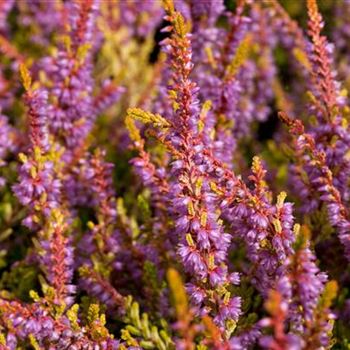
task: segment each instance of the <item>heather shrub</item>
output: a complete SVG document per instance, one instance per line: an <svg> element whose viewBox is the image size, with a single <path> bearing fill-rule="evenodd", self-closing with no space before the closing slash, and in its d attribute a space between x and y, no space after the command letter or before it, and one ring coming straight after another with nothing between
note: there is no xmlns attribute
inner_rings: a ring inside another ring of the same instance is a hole
<svg viewBox="0 0 350 350"><path fill-rule="evenodd" d="M275 0L0 0L0 349L117 350L135 349L222 350L260 349L285 350L350 349L350 98L350 1Z"/></svg>

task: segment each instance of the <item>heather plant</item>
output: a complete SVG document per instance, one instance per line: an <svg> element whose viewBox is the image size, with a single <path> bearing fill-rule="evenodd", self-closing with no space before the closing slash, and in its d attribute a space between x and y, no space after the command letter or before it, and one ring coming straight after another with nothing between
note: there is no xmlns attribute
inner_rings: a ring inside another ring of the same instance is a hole
<svg viewBox="0 0 350 350"><path fill-rule="evenodd" d="M303 0L0 0L0 349L70 350L152 350L231 350L258 349L287 350L350 349L350 144L349 61L350 4L348 0L327 1Z"/></svg>

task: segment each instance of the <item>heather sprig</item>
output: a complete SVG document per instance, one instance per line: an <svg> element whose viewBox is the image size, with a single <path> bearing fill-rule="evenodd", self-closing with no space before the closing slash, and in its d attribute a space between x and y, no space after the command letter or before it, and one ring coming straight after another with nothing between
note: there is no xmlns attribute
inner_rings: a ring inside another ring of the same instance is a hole
<svg viewBox="0 0 350 350"><path fill-rule="evenodd" d="M87 165L89 169L87 181L91 182L91 190L93 205L96 212L97 222L88 221L88 232L86 232L81 241L81 246L82 254L90 254L89 258L97 271L108 277L111 271L111 263L115 262L115 257L119 249L119 244L117 240L119 235L116 229L117 206L115 193L113 188L112 177L112 172L113 166L105 161L105 152L99 149L88 159Z"/></svg>
<svg viewBox="0 0 350 350"><path fill-rule="evenodd" d="M45 273L47 281L50 287L50 293L52 297L52 303L60 307L70 306L74 300L73 296L76 289L72 283L73 273L72 265L74 260L73 251L71 244L71 238L67 236L67 223L63 212L58 209L54 209L51 214L47 223L38 234L39 241L37 242L39 253L41 266Z"/></svg>
<svg viewBox="0 0 350 350"><path fill-rule="evenodd" d="M317 1L307 1L309 19L308 26L311 39L311 47L308 55L312 66L311 74L313 78L311 81L311 89L312 93L309 93L311 101L310 112L316 115L317 123L309 130L318 144L318 148L325 152L327 165L332 172L335 186L339 191L344 202L347 203L349 197L348 190L348 174L349 162L347 154L349 148L348 125L346 108L347 98L347 94L346 90L342 89L341 83L337 80L337 73L334 67L334 51L333 44L329 43L326 37L320 34L324 24L316 2Z"/></svg>
<svg viewBox="0 0 350 350"><path fill-rule="evenodd" d="M64 145L73 148L81 144L92 126L90 118L93 117L92 82L90 57L92 29L90 25L94 25L91 17L96 9L96 5L89 1L80 8L78 2L72 7L71 12L76 12L75 16L70 15L72 29L65 38L62 49L57 52L57 57L46 57L41 63L44 72L51 81L50 97L52 104L50 119L52 119L50 126L52 133L58 137L63 138ZM83 21L90 21L88 24ZM86 30L90 31L85 33Z"/></svg>
<svg viewBox="0 0 350 350"><path fill-rule="evenodd" d="M288 258L285 263L285 274L277 282L274 289L269 292L269 297L265 306L271 317L259 321L259 325L263 327L272 327L274 331L273 336L264 335L260 340L260 344L266 348L281 349L285 348L312 349L325 348L330 345L330 339L329 335L332 328L333 315L328 310L331 301L334 297L329 290L335 284L332 281L327 283L327 275L319 270L316 264L314 255L310 248L309 237L308 231L306 227L300 229L300 225L296 224L294 230L297 237L294 246L294 251ZM324 314L320 323L314 322L319 316L320 311ZM328 295L327 305L323 304L324 294Z"/></svg>
<svg viewBox="0 0 350 350"><path fill-rule="evenodd" d="M40 64L42 71L46 76L49 94L52 104L50 117L52 121L49 127L55 136L63 141L63 145L72 150L83 145L87 136L91 131L98 113L118 100L123 90L111 82L106 80L99 95L94 98L94 82L92 74L93 41L96 36L96 20L99 10L99 1L73 1L68 8L69 16L65 23L68 29L62 39L60 49L53 55L45 57Z"/></svg>
<svg viewBox="0 0 350 350"><path fill-rule="evenodd" d="M323 117L330 121L333 120L337 113L336 109L337 105L336 87L330 61L327 45L328 45L326 37L320 34L324 24L321 15L318 10L317 2L314 0L308 0L307 4L308 8L309 21L308 25L309 31L308 31L312 41L312 53L311 57L314 67L314 78L318 88L317 95L320 99L320 102L324 104L324 108L320 107Z"/></svg>
<svg viewBox="0 0 350 350"><path fill-rule="evenodd" d="M350 239L348 211L344 205L339 190L334 186L333 175L326 162L326 155L324 152L317 149L315 141L312 135L305 133L303 123L298 120L292 120L285 114L281 112L280 115L281 119L288 125L292 134L295 138L295 148L299 155L299 159L309 172L307 172L310 181L318 193L320 200L326 204L328 213L328 218L330 222L336 229L340 240L344 247L345 254L349 260Z"/></svg>
<svg viewBox="0 0 350 350"><path fill-rule="evenodd" d="M199 156L196 160L196 148L192 149L196 144L199 151L202 143L195 121L199 116L196 97L196 85L188 78L192 67L191 58L190 43L185 22L180 13L176 12L171 2L164 2L167 13L166 19L172 24L167 28L173 35L164 43L167 47L174 86L169 89L174 92L172 99L174 115L171 119L168 133L174 138L171 142L171 152L174 152L175 160L172 166L172 174L180 179L175 193L171 193L175 218L176 231L180 243L178 253L186 269L195 278L189 286L194 302L199 305L207 304L202 312L211 314L216 311L209 306L209 300L223 307L215 319L222 326L226 324L229 335L233 329L233 321L238 317L240 305L239 298L232 298L227 288L230 283L238 283L239 278L236 274L229 275L225 262L225 254L230 238L223 230L217 214L211 212L214 196L210 194L211 189L205 182L202 170L200 168L195 169L195 164L202 161ZM136 114L136 118L147 123L152 121L158 126L160 118L151 118L149 114L143 112ZM225 245L219 248L218 243L211 243L215 236ZM206 295L206 288L212 289L213 296ZM134 114L130 111L129 116L135 118Z"/></svg>
<svg viewBox="0 0 350 350"><path fill-rule="evenodd" d="M29 139L28 156L22 153L18 154L22 164L20 168L20 182L13 186L13 190L21 203L30 209L29 215L25 220L25 224L29 227L33 228L43 220L42 217L49 216L52 209L56 208L60 206L60 194L61 182L57 172L60 167L60 163L59 159L61 151L54 142L50 144L47 117L49 108L47 98L47 93L45 89L33 87L32 84L30 74L26 67L22 65L21 72L24 87L27 91L25 97L28 108L27 119L29 135Z"/></svg>

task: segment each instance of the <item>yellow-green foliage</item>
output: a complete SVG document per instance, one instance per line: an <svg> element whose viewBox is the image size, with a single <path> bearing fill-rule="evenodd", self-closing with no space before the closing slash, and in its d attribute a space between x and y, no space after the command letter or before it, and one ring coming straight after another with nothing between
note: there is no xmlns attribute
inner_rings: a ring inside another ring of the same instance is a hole
<svg viewBox="0 0 350 350"><path fill-rule="evenodd" d="M122 338L126 341L129 346L137 346L138 343L142 348L147 349L169 350L174 349L174 345L166 329L159 328L151 323L147 314L145 313L140 314L139 304L128 297L126 301L126 314L125 321L127 325L122 331Z"/></svg>
<svg viewBox="0 0 350 350"><path fill-rule="evenodd" d="M251 43L252 40L250 35L247 35L241 42L238 47L235 55L230 63L226 69L226 79L229 80L233 78L237 73L239 69L245 62L248 58L250 53Z"/></svg>
<svg viewBox="0 0 350 350"><path fill-rule="evenodd" d="M127 115L132 118L136 120L138 120L145 124L151 124L159 128L166 128L170 126L169 122L160 115L147 112L139 108L129 108L127 111Z"/></svg>

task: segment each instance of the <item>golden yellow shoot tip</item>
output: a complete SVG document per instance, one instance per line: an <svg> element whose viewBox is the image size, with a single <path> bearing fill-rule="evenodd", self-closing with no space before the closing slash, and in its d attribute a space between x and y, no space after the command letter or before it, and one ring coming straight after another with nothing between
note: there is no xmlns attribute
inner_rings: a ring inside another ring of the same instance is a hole
<svg viewBox="0 0 350 350"><path fill-rule="evenodd" d="M26 65L22 63L21 62L19 69L20 67L20 74L22 82L23 85L26 91L29 91L31 88L32 81L30 73Z"/></svg>
<svg viewBox="0 0 350 350"><path fill-rule="evenodd" d="M180 275L177 270L173 268L169 268L167 272L167 278L169 285L173 298L177 315L179 319L183 319L188 313L188 306L187 295Z"/></svg>

